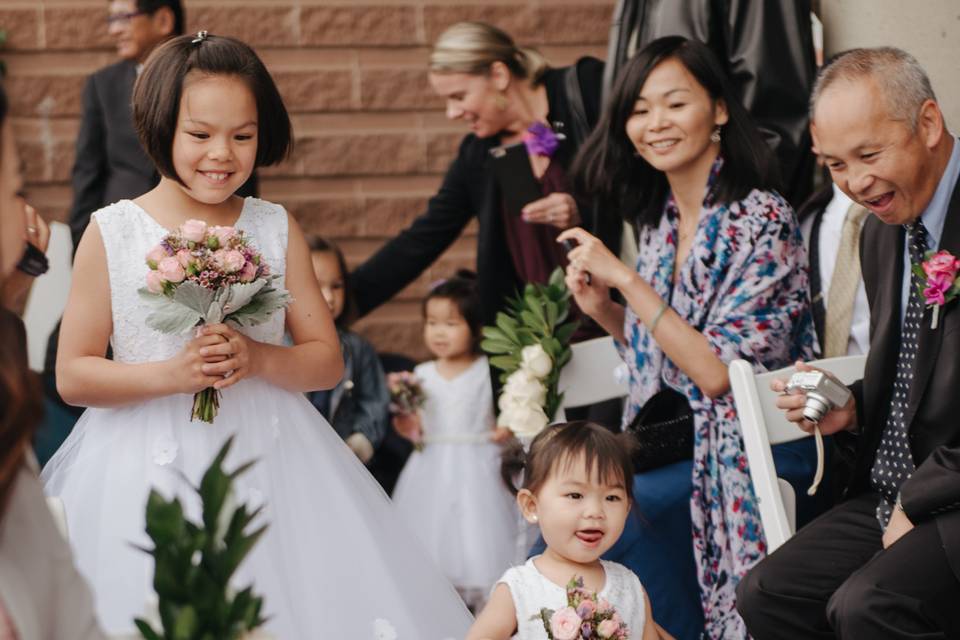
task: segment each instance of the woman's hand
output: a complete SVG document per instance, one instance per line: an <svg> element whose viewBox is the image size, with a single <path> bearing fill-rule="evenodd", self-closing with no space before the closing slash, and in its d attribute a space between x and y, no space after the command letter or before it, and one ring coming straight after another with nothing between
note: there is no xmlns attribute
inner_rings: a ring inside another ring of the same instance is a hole
<svg viewBox="0 0 960 640"><path fill-rule="evenodd" d="M186 344L180 352L169 361L172 369L172 377L179 382L175 391L181 393L196 393L223 381L223 376L206 373L204 369L208 364L207 356L203 354L204 350L216 347L226 342L223 336L215 333L206 335L201 334Z"/></svg>
<svg viewBox="0 0 960 640"><path fill-rule="evenodd" d="M597 238L581 228L573 228L565 231L558 236L557 241L561 243L569 240L578 245L568 252L567 258L571 266L578 272L586 272L591 274L591 280L596 281L606 287L622 289L633 280L636 273L616 256Z"/></svg>
<svg viewBox="0 0 960 640"><path fill-rule="evenodd" d="M229 325L222 323L201 326L200 332L202 336L217 336L223 339L220 343L205 346L200 350L200 354L205 360L202 373L212 376L219 376L219 380L213 385L217 390L222 390L231 386L240 380L252 374L253 369L255 342Z"/></svg>
<svg viewBox="0 0 960 640"><path fill-rule="evenodd" d="M522 217L525 222L551 225L561 230L569 229L580 224L581 220L576 202L569 193L556 192L527 204L522 210Z"/></svg>
<svg viewBox="0 0 960 640"><path fill-rule="evenodd" d="M4 283L2 294L2 304L19 315L23 314L28 294L35 278L18 269L14 269L9 275ZM50 230L46 221L29 205L23 204L23 211L25 230L25 240L45 254L48 247L50 238Z"/></svg>

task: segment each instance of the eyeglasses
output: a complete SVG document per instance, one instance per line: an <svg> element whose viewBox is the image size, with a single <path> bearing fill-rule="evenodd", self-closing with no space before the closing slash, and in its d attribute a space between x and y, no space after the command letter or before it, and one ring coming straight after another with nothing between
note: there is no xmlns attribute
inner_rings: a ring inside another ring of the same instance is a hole
<svg viewBox="0 0 960 640"><path fill-rule="evenodd" d="M108 25L117 24L124 24L129 22L135 17L149 13L145 11L138 10L136 11L121 13L116 13L108 15L107 20Z"/></svg>

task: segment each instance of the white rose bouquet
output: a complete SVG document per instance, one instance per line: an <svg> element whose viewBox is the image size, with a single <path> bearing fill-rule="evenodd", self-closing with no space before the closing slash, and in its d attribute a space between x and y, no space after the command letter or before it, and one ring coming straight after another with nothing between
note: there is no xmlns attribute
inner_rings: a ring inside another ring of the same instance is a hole
<svg viewBox="0 0 960 640"><path fill-rule="evenodd" d="M510 429L517 436L532 437L550 423L562 401L562 394L558 394L557 387L560 372L571 356L569 341L577 327L577 321L568 322L570 294L565 284L562 270L556 269L546 285L528 284L522 294L509 302L508 311L498 313L495 326L484 327L481 348L491 356L489 363L503 372L500 378L504 385L498 401L499 415L496 424Z"/></svg>

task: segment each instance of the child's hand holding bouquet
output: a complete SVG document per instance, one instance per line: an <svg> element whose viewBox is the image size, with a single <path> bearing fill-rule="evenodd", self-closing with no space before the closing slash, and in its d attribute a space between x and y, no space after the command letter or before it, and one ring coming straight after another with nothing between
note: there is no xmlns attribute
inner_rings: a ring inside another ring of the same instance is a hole
<svg viewBox="0 0 960 640"><path fill-rule="evenodd" d="M140 296L154 308L147 319L147 326L163 333L180 334L201 325L209 325L229 341L235 332L228 327L216 326L228 322L238 326L255 325L264 322L276 311L285 308L290 301L288 292L276 284L280 276L271 275L260 253L249 243L242 230L221 226L209 227L204 221L188 220L149 251L146 257L147 266L146 287L139 290ZM219 390L209 387L195 394L191 417L211 424L219 408Z"/></svg>
<svg viewBox="0 0 960 640"><path fill-rule="evenodd" d="M389 408L392 414L392 424L397 433L412 442L417 450L421 450L423 445L422 423L418 412L425 402L425 394L419 380L412 372L394 372L387 374L387 383L390 396L390 403Z"/></svg>

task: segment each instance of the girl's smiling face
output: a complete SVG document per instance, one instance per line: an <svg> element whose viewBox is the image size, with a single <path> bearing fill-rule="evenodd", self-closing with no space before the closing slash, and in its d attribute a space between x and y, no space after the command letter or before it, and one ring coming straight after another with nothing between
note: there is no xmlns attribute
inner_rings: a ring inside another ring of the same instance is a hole
<svg viewBox="0 0 960 640"><path fill-rule="evenodd" d="M534 495L524 488L517 496L527 520L538 523L547 548L546 553L555 554L569 561L584 564L594 562L613 546L622 533L630 508L630 503L622 481L614 482L612 478L601 478L596 468L587 469L584 454L574 457L562 457L555 462L553 471Z"/></svg>
<svg viewBox="0 0 960 640"><path fill-rule="evenodd" d="M243 80L234 76L214 76L191 73L184 81L172 151L174 167L183 184L179 185L193 199L208 204L219 204L231 196L249 177L255 168L258 141L257 134L258 113L254 94Z"/></svg>

